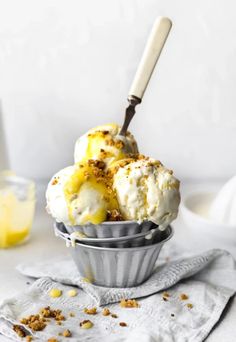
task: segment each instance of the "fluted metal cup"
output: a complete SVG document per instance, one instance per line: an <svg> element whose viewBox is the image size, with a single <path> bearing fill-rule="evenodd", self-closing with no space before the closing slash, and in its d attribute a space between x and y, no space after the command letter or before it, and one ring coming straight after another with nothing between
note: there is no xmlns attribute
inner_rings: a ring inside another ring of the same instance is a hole
<svg viewBox="0 0 236 342"><path fill-rule="evenodd" d="M152 244L148 246L144 246L128 248L109 248L86 245L85 244L76 242L74 247L70 247L71 254L81 276L90 280L93 284L108 287L118 287L123 288L136 286L142 283L149 278L152 273L159 254L163 245L173 236L173 229L169 226L166 230L161 232L161 237L158 235L158 241L154 240ZM58 234L63 240L67 241L70 239Z"/></svg>
<svg viewBox="0 0 236 342"><path fill-rule="evenodd" d="M92 224L84 225L77 225L73 226L65 225L67 232L71 234L76 231L78 231L84 234L88 237L95 238L116 238L124 236L128 236L137 234L149 231L153 227L153 223L149 221L146 221L139 223L136 221L114 221L109 222L105 222L96 225Z"/></svg>
<svg viewBox="0 0 236 342"><path fill-rule="evenodd" d="M83 236L83 233L81 233L81 236L76 236L72 237L67 231L63 223L54 223L55 234L70 239L72 246L75 241L88 245L101 247L118 248L138 247L152 244L155 238L156 242L158 238L161 239L161 232L155 224L152 229L148 231L133 235L124 236L117 238L91 238ZM69 244L69 239L68 242Z"/></svg>

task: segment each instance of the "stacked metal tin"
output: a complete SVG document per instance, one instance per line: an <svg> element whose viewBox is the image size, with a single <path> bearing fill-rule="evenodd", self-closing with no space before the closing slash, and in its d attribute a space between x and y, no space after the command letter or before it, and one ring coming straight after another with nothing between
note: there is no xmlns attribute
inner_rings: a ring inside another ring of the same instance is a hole
<svg viewBox="0 0 236 342"><path fill-rule="evenodd" d="M62 223L55 223L55 234L66 241L66 245L70 247L71 254L81 276L96 285L111 287L131 287L139 285L149 278L153 271L159 254L163 244L169 240L173 234L173 229L169 226L163 231L159 230L158 226L148 221L140 223L132 221L122 221L120 222L107 222L97 225L73 226L66 226Z"/></svg>

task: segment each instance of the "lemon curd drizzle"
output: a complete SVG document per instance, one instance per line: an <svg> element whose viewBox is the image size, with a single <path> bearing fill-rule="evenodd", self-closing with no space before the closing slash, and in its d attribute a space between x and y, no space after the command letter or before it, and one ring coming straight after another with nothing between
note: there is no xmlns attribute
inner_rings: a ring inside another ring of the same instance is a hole
<svg viewBox="0 0 236 342"><path fill-rule="evenodd" d="M104 162L97 160L93 160L89 159L87 162L79 163L75 164L75 170L74 172L66 183L64 187L64 192L67 204L69 216L69 219L72 225L76 224L74 219L72 202L76 199L83 187L90 188L96 191L101 197L103 201L104 205L101 205L97 211L92 214L88 214L84 216L82 224L91 223L98 224L106 220L108 212L115 209L118 210L119 206L116 197L116 195L112 188L111 180L108 173L105 170L105 166Z"/></svg>
<svg viewBox="0 0 236 342"><path fill-rule="evenodd" d="M92 132L87 135L87 140L88 138L86 153L84 159L84 161L95 158L101 160L106 160L110 159L113 162L125 158L126 154L124 150L125 145L123 141L117 138L114 139L111 133L107 130L100 130L99 128L93 132ZM114 130L118 126L114 124Z"/></svg>

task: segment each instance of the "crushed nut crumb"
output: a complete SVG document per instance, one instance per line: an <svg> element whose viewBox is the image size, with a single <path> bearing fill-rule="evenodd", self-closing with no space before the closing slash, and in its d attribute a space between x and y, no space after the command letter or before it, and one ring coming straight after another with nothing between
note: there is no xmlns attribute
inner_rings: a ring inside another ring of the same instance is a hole
<svg viewBox="0 0 236 342"><path fill-rule="evenodd" d="M75 317L75 314L72 312L70 312L69 315L71 317Z"/></svg>
<svg viewBox="0 0 236 342"><path fill-rule="evenodd" d="M118 318L118 315L114 314L111 314L111 317L114 318Z"/></svg>
<svg viewBox="0 0 236 342"><path fill-rule="evenodd" d="M30 342L33 341L33 337L31 335L27 335L26 338L26 342Z"/></svg>
<svg viewBox="0 0 236 342"><path fill-rule="evenodd" d="M23 327L19 325L13 325L13 329L20 338L21 336L21 338L26 336L26 333Z"/></svg>
<svg viewBox="0 0 236 342"><path fill-rule="evenodd" d="M110 310L108 308L104 308L102 312L103 317L104 316L106 316L110 315Z"/></svg>
<svg viewBox="0 0 236 342"><path fill-rule="evenodd" d="M122 327L127 327L127 324L125 322L121 322L118 324Z"/></svg>
<svg viewBox="0 0 236 342"><path fill-rule="evenodd" d="M168 298L170 297L170 294L167 292L163 292L162 296Z"/></svg>
<svg viewBox="0 0 236 342"><path fill-rule="evenodd" d="M49 342L58 342L58 339L54 338L50 338L46 341Z"/></svg>
<svg viewBox="0 0 236 342"><path fill-rule="evenodd" d="M98 308L94 307L89 309L87 308L84 309L84 313L88 314L89 315L93 315L97 314L97 309Z"/></svg>
<svg viewBox="0 0 236 342"><path fill-rule="evenodd" d="M68 329L67 329L63 331L62 335L65 337L71 337L72 335L70 330Z"/></svg>
<svg viewBox="0 0 236 342"><path fill-rule="evenodd" d="M42 331L46 326L46 324L41 320L37 320L28 324L29 328L30 328L34 331Z"/></svg>
<svg viewBox="0 0 236 342"><path fill-rule="evenodd" d="M190 309L194 308L193 307L193 304L189 303L187 303L186 306Z"/></svg>
<svg viewBox="0 0 236 342"><path fill-rule="evenodd" d="M56 178L54 178L51 184L54 185L56 185L58 183L58 179Z"/></svg>
<svg viewBox="0 0 236 342"><path fill-rule="evenodd" d="M56 316L55 319L57 321L64 321L65 320L65 316L61 314L60 314Z"/></svg>
<svg viewBox="0 0 236 342"><path fill-rule="evenodd" d="M123 308L136 308L140 307L139 303L134 299L122 299L120 302L120 306Z"/></svg>
<svg viewBox="0 0 236 342"><path fill-rule="evenodd" d="M180 300L187 300L189 298L188 295L187 295L183 293L181 294L180 295Z"/></svg>
<svg viewBox="0 0 236 342"><path fill-rule="evenodd" d="M122 221L123 219L122 215L118 209L113 209L111 210L107 210L107 221Z"/></svg>

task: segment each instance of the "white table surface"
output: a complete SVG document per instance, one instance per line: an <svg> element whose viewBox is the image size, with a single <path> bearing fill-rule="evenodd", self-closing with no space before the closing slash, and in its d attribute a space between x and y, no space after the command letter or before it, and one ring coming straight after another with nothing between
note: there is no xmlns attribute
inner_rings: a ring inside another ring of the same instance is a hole
<svg viewBox="0 0 236 342"><path fill-rule="evenodd" d="M30 240L23 245L13 248L5 250L0 250L0 301L1 301L22 291L28 286L29 279L19 274L15 269L16 265L20 263L34 260L37 261L49 259L58 255L67 254L68 252L63 242L59 239L55 238L53 231L52 222L51 218L48 216L44 208L45 204L43 198L44 187L40 185L39 190L36 214ZM236 335L236 300L233 298L224 312L220 321L207 339L207 342L233 342ZM207 183L203 184L184 184L182 191L185 193L193 189L200 188L217 189L220 187L220 183L211 184ZM175 234L173 238L175 242L183 247L181 231L182 231L184 226L180 217L173 225L175 229ZM10 340L0 335L0 342L9 342Z"/></svg>

